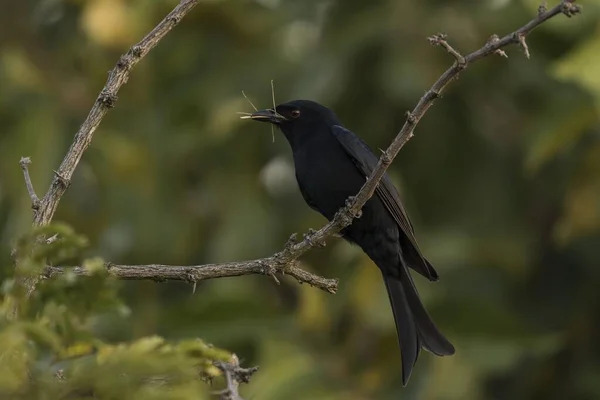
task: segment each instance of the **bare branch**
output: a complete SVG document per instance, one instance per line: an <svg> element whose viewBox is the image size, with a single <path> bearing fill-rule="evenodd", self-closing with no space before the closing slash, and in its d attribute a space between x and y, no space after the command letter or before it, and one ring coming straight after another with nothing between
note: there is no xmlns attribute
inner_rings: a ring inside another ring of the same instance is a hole
<svg viewBox="0 0 600 400"><path fill-rule="evenodd" d="M48 191L42 199L39 210L34 220L34 225L45 225L51 221L58 206L60 200L67 189L74 172L84 152L90 144L95 131L110 108L114 107L115 103L118 99L117 94L121 87L127 82L130 72L137 63L152 50L169 31L178 24L181 20L200 0L182 0L161 22L138 43L131 47L128 52L121 57L114 68L110 72L106 83L97 98L88 115L76 134L73 142L57 171Z"/></svg>
<svg viewBox="0 0 600 400"><path fill-rule="evenodd" d="M215 394L219 395L221 400L243 400L239 393L239 383L248 383L253 374L258 371L259 367L244 368L240 367L239 358L234 354L233 354L230 362L215 362L215 366L221 370L224 376L227 385L226 389L220 391Z"/></svg>
<svg viewBox="0 0 600 400"><path fill-rule="evenodd" d="M76 134L72 144L55 174L49 189L42 199L38 199L33 190L27 168L30 161L26 158L21 160L27 186L35 210L33 221L33 226L40 226L50 224L60 201L70 184L70 181L83 154L90 144L94 133L109 109L113 107L117 99L117 94L121 87L127 82L130 72L136 64L156 46L170 30L178 24L181 20L201 0L181 0L179 4L150 32L139 42L130 48L128 52L121 57L114 68L110 72L106 83L97 98L88 115ZM25 278L19 282L24 286L28 297L35 289L37 279Z"/></svg>
<svg viewBox="0 0 600 400"><path fill-rule="evenodd" d="M22 157L19 162L23 172L27 190L31 200L32 204L32 208L35 212L38 210L40 201L34 190L29 171L28 167L32 160L28 157Z"/></svg>
<svg viewBox="0 0 600 400"><path fill-rule="evenodd" d="M293 261L280 258L279 253L271 257L249 261L187 266L181 266L154 264L146 265L119 265L109 263L105 264L109 274L117 278L127 280L149 280L160 281L175 280L193 283L211 279L255 274L273 277L278 284L279 282L275 274L289 275L294 278L300 283L306 283L332 294L336 293L339 280L320 277L295 266ZM67 270L78 275L90 275L84 267L60 267L48 266L43 273L43 278L50 278Z"/></svg>

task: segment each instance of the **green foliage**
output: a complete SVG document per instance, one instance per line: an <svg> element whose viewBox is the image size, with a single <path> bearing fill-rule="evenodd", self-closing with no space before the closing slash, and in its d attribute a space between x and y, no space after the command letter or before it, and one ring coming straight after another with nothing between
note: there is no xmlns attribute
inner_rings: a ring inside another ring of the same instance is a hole
<svg viewBox="0 0 600 400"><path fill-rule="evenodd" d="M119 297L120 282L109 276L101 259L86 259L82 265L88 276L67 272L40 281L31 298L27 299L19 285L20 278L42 274L46 264L56 264L79 255L87 240L62 223L32 230L17 241L15 260L19 266L17 275L5 277L0 308L0 397L15 399L61 399L84 398L107 399L192 399L207 391L207 382L221 373L214 365L214 361L227 361L232 356L227 352L210 346L199 339L168 341L158 336L147 336L126 342L114 343L103 339L97 328L100 322L112 316L124 323L127 319L129 311ZM11 312L15 305L19 311L15 317ZM50 244L46 242L48 237L54 237Z"/></svg>

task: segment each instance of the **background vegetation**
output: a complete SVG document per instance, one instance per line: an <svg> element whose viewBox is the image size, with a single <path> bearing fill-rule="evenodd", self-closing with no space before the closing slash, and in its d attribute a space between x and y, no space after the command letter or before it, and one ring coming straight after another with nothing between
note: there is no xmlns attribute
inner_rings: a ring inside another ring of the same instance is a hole
<svg viewBox="0 0 600 400"><path fill-rule="evenodd" d="M528 38L533 59L527 61L518 47L508 49L509 58L488 58L465 72L418 126L415 138L403 149L390 172L401 191L422 247L441 275L440 283L418 282L429 311L458 348L456 356L440 359L423 353L408 388L401 389L399 356L391 312L378 272L363 253L338 239L302 258L306 268L342 280L336 296L284 279L281 287L266 277L244 277L202 282L193 294L191 285L176 283L90 281L86 283L82 308L69 309L69 297L57 298L62 280L44 284L56 296L37 305L31 321L50 321L70 313L95 317L83 330L104 343L119 343L159 334L172 342L197 338L239 354L245 364L262 366L243 393L252 399L591 399L600 397L600 241L600 4L583 0L584 14L573 21L561 16L541 26ZM119 95L119 101L101 125L54 219L66 222L90 241L85 251L65 254L71 263L97 256L116 263L195 264L262 257L280 249L290 233L320 227L325 221L304 204L296 186L288 146L279 133L273 144L268 126L240 121L234 112L251 110L240 92L244 90L259 107L271 105L270 80L274 78L277 101L310 98L332 106L346 126L360 135L373 147L385 148L403 124L404 114L453 60L440 49L427 45L426 36L442 31L461 52L477 48L493 33L503 34L518 28L535 14L538 3L530 0L440 1L213 0L203 2L138 66ZM177 1L107 0L0 1L0 265L4 265L4 292L9 294L10 250L19 236L29 231L32 212L17 160L24 155L32 156L31 174L39 195L45 188L119 55L153 27ZM18 377L8 374L25 363L3 361L0 386L4 394L18 386ZM94 377L120 393L107 368ZM66 314L52 315L50 303L67 307ZM11 342L4 329L3 348L25 344ZM51 392L23 394L53 399ZM207 387L201 383L176 398ZM75 239L69 246L79 250L81 243ZM102 299L113 299L98 310Z"/></svg>

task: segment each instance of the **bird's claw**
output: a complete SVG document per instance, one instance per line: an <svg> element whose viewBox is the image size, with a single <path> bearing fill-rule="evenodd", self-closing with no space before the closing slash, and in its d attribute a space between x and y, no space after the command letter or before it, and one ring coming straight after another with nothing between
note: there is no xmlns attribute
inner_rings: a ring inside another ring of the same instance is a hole
<svg viewBox="0 0 600 400"><path fill-rule="evenodd" d="M362 210L359 210L355 212L352 209L354 205L356 198L355 196L351 196L346 199L345 203L345 207L346 215L350 216L351 218L356 219L360 218L362 215Z"/></svg>

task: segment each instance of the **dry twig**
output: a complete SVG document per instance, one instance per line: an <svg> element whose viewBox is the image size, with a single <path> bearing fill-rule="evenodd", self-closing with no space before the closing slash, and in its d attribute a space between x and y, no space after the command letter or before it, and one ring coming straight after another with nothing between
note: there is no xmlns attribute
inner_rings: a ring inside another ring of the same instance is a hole
<svg viewBox="0 0 600 400"><path fill-rule="evenodd" d="M127 280L146 280L163 281L172 280L188 282L194 284L201 281L211 279L256 274L270 276L275 278L275 283L279 282L275 274L282 273L293 277L300 283L305 283L333 294L337 292L338 280L321 277L295 266L291 261L282 259L277 255L257 260L225 263L219 264L210 264L186 266L177 266L156 264L144 265L119 265L109 263L105 264L109 274L117 278ZM78 275L89 275L89 271L82 267L58 267L48 266L43 273L43 278L50 278L67 270Z"/></svg>
<svg viewBox="0 0 600 400"><path fill-rule="evenodd" d="M249 368L241 368L238 357L234 354L233 354L230 362L216 362L215 366L221 370L225 379L227 387L223 390L217 392L221 400L243 400L239 393L239 383L248 383L252 375L260 369L257 366Z"/></svg>
<svg viewBox="0 0 600 400"><path fill-rule="evenodd" d="M31 159L28 157L22 157L19 162L24 175L24 178L27 190L31 200L32 206L34 213L39 209L39 205L40 201L34 190L30 175L28 166L31 164Z"/></svg>

